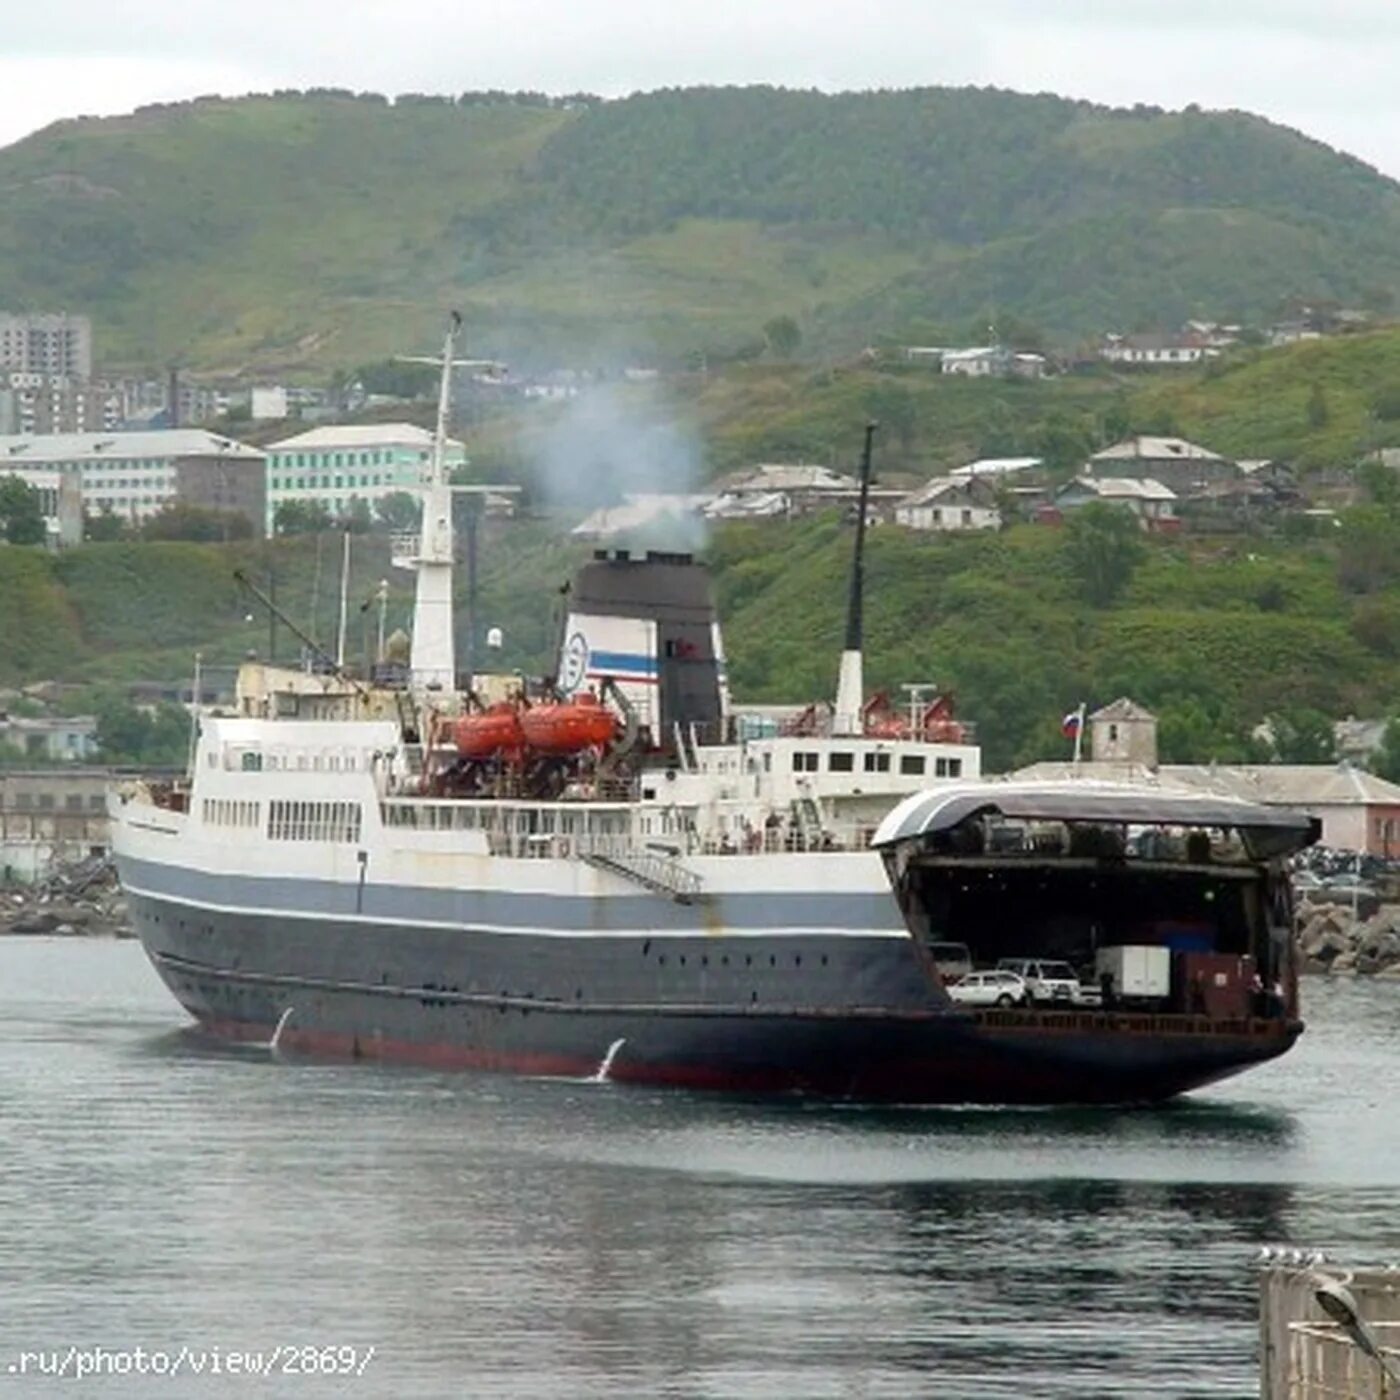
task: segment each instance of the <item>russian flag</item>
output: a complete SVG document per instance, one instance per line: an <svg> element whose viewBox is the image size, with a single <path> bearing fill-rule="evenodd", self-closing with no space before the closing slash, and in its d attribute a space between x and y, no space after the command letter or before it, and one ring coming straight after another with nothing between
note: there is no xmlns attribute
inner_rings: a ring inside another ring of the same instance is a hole
<svg viewBox="0 0 1400 1400"><path fill-rule="evenodd" d="M1070 739L1076 738L1082 729L1083 721L1083 709L1081 708L1065 715L1062 720L1062 733L1065 738Z"/></svg>

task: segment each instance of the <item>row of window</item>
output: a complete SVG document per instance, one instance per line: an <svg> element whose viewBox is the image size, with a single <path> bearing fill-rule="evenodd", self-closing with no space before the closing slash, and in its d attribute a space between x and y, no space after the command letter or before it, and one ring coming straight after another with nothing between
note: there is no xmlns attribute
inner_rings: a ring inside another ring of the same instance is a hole
<svg viewBox="0 0 1400 1400"><path fill-rule="evenodd" d="M85 463L80 465L84 476L99 474L105 471L146 471L167 472L173 476L173 470L168 459L120 459L104 460L99 463Z"/></svg>
<svg viewBox="0 0 1400 1400"><path fill-rule="evenodd" d="M431 830L481 830L493 833L523 836L548 835L626 835L630 829L630 816L627 812L521 807L493 804L481 807L458 803L387 802L380 805L385 826Z"/></svg>
<svg viewBox="0 0 1400 1400"><path fill-rule="evenodd" d="M398 459L400 454L388 449L355 452L351 451L270 454L269 461L272 466L284 468L339 468L344 467L390 465ZM419 460L428 460L427 452L419 452Z"/></svg>
<svg viewBox="0 0 1400 1400"><path fill-rule="evenodd" d="M229 746L223 753L224 767L230 771L257 772L267 770L355 771L360 765L360 756L351 750L319 751L292 751L274 750L265 755L261 750ZM218 750L209 749L206 761L209 768L217 768L221 759ZM373 752L368 750L363 753L364 767L373 767Z"/></svg>
<svg viewBox="0 0 1400 1400"><path fill-rule="evenodd" d="M269 805L268 834L270 839L282 840L327 841L357 845L361 835L361 810L358 803L338 802L306 802L273 800Z"/></svg>
<svg viewBox="0 0 1400 1400"><path fill-rule="evenodd" d="M270 486L273 491L282 491L324 489L353 489L359 487L391 486L395 483L392 475L379 474L357 476L326 476L301 478L275 477L271 479Z"/></svg>
<svg viewBox="0 0 1400 1400"><path fill-rule="evenodd" d="M863 754L863 770L867 773L888 773L891 769L891 753L872 749ZM849 773L855 771L855 754L851 751L835 750L828 754L827 771ZM815 751L795 751L792 756L793 772L820 772L820 754ZM918 754L902 754L899 759L899 773L905 776L918 776L926 773L926 757ZM962 760L958 758L940 758L935 759L935 776L956 778L962 776Z"/></svg>
<svg viewBox="0 0 1400 1400"><path fill-rule="evenodd" d="M54 793L39 793L15 792L4 805L9 810L22 813L34 811L51 812L57 809ZM100 811L106 806L103 794L88 794L70 793L64 795L62 811L71 813L85 810Z"/></svg>
<svg viewBox="0 0 1400 1400"><path fill-rule="evenodd" d="M226 799L204 799L202 806L203 820L207 824L248 828L254 828L260 825L261 804L255 801Z"/></svg>

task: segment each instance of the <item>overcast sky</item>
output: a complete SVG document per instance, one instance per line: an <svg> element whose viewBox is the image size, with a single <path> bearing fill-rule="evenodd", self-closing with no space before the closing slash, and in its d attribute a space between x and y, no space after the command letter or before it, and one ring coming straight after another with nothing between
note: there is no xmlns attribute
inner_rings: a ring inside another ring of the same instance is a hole
<svg viewBox="0 0 1400 1400"><path fill-rule="evenodd" d="M702 0L262 0L48 0L14 3L5 16L0 44L0 146L62 116L120 113L144 102L284 87L343 86L388 93L492 88L621 93L672 85L763 82L830 89L976 84L1061 93L1116 104L1199 105L1253 110L1343 148L1400 178L1400 0L974 0Z"/></svg>

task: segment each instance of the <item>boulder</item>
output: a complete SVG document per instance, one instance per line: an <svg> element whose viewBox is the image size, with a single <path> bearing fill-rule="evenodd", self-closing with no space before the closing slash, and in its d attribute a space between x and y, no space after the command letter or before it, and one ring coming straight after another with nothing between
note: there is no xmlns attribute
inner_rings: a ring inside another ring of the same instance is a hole
<svg viewBox="0 0 1400 1400"><path fill-rule="evenodd" d="M22 913L10 923L10 932L16 934L47 934L53 932L61 921L45 908Z"/></svg>

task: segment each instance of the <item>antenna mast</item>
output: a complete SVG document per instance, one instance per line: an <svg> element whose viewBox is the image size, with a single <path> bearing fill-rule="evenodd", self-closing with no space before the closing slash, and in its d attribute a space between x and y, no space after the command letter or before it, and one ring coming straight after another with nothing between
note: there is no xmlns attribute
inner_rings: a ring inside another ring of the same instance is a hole
<svg viewBox="0 0 1400 1400"><path fill-rule="evenodd" d="M866 425L862 456L854 552L848 601L845 644L841 659L832 732L838 735L853 736L861 733L863 724L863 584L864 546L874 438L878 424L871 422Z"/></svg>

